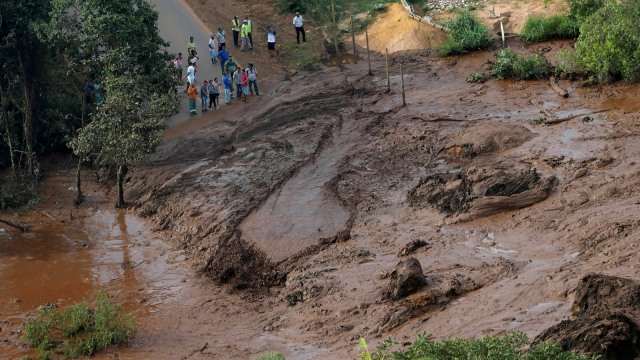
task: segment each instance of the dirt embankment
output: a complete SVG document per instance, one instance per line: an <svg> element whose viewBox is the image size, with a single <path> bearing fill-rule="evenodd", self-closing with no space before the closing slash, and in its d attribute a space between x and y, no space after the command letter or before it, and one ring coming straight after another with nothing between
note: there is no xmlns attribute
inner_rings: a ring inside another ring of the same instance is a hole
<svg viewBox="0 0 640 360"><path fill-rule="evenodd" d="M152 167L134 172L130 184L139 212L185 251L195 266L236 297L233 325L225 321L224 305L215 299L193 310L194 316L210 315L215 326L204 324L194 332L217 339L220 348L207 349L203 355L242 358L266 349L282 351L291 359L336 359L355 354L354 343L361 336L373 343L391 335L407 342L423 331L438 337L459 336L472 337L518 330L534 336L571 315L570 293L588 272L638 279L636 241L640 233L637 220L638 161L636 117L624 107L638 100L637 86L580 87L577 83L562 82L571 95L561 99L543 82L490 81L483 84L467 84L466 75L480 70L492 55L488 52L467 57L440 59L409 53L391 56L392 90L387 93L383 56L373 55L374 77L366 76L367 62L284 78L257 102L228 119L212 117L201 131L177 137L163 145ZM391 302L384 295L396 263L410 254L420 262L426 280L415 294ZM571 120L547 127L539 122L543 109L561 118L577 115ZM399 62L404 63L407 106L401 106ZM551 42L552 52L569 45ZM515 45L519 51L534 51L534 47Z"/></svg>

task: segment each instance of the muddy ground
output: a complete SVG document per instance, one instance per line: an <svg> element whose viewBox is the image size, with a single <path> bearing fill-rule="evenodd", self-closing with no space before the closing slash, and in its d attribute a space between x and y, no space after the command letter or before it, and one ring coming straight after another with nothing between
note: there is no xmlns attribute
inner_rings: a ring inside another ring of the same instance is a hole
<svg viewBox="0 0 640 360"><path fill-rule="evenodd" d="M383 58L373 57L374 76L367 76L366 62L282 79L257 105L230 119L213 119L205 129L172 140L163 146L152 167L135 172L130 182L131 195L139 205L137 212L187 252L191 263L227 291L235 294L244 308L229 324L216 299L193 312L221 321L207 329L234 359L268 349L282 351L292 359L332 359L355 354L356 339L365 337L373 344L389 335L408 342L418 333L427 332L438 338L453 336L474 337L520 330L532 337L571 315L571 295L581 278L592 272L637 279L636 241L638 232L636 191L640 168L637 163L636 86L581 87L577 82L560 82L571 93L568 99L559 98L545 82L490 81L481 85L465 83L466 75L481 70L492 56L490 52L446 60L409 52L392 56L391 90L387 92ZM427 282L417 294L398 301L383 300L383 294L396 263L409 252L404 245L420 239L425 244L410 254L421 262ZM398 64L404 63L407 106L402 106ZM548 113L567 121L548 126L540 122ZM544 44L556 50L570 46L569 42ZM535 46L514 45L520 52L535 51ZM219 357L222 346L209 349Z"/></svg>
<svg viewBox="0 0 640 360"><path fill-rule="evenodd" d="M127 195L134 205L131 211L148 220L153 230L181 251L189 264L207 280L186 296L184 306L166 306L161 324L190 340L184 344L174 338L173 353L149 350L155 359L164 357L245 359L265 350L281 351L290 359L355 359L357 339L364 336L371 346L390 336L407 343L424 331L439 339L452 336L477 337L521 330L533 338L564 320L559 330L543 335L584 351L593 349L579 346L581 317L583 329L598 319L605 319L604 334L615 328L635 336L638 329L633 300L617 306L625 311L613 314L603 309L583 316L589 298L579 285L590 272L638 280L640 271L637 254L640 159L638 117L640 88L634 84L584 87L578 82L560 81L570 96L560 99L546 81L466 83L467 75L484 69L493 52L442 59L420 51L402 51L391 54L391 90L387 89L383 56L372 55L373 76L367 76L367 61L271 79L262 97L238 109L198 119L196 132L190 123L171 129L150 166L134 168L127 183ZM426 282L414 294L393 301L384 295L397 263L411 256L420 262ZM511 46L521 53L535 52L539 46L551 48L549 55L572 44L564 41L527 46L512 39ZM406 106L402 105L400 63L405 68ZM547 126L542 121L551 116L568 120ZM577 335L566 341L561 328Z"/></svg>

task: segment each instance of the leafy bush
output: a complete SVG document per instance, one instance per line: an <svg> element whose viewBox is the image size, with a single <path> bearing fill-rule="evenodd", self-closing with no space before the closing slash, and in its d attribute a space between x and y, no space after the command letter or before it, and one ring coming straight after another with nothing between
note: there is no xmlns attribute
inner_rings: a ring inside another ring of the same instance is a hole
<svg viewBox="0 0 640 360"><path fill-rule="evenodd" d="M553 72L556 77L566 79L573 79L578 75L584 73L584 69L578 64L576 58L575 53L567 50L561 50L555 55L558 59L554 66Z"/></svg>
<svg viewBox="0 0 640 360"><path fill-rule="evenodd" d="M579 29L576 21L573 17L559 15L546 18L538 17L534 17L528 18L521 32L521 37L527 42L538 42L556 38L576 38L579 34Z"/></svg>
<svg viewBox="0 0 640 360"><path fill-rule="evenodd" d="M578 25L581 25L584 20L591 15L604 6L607 0L567 0L569 7L569 15L577 21Z"/></svg>
<svg viewBox="0 0 640 360"><path fill-rule="evenodd" d="M619 2L610 1L592 15L581 26L581 34L575 46L577 63L584 66L585 70L593 74L598 82L605 82L615 79L623 79L627 81L638 81L640 77L640 29L637 25L637 20L640 16L640 2L633 0L623 0Z"/></svg>
<svg viewBox="0 0 640 360"><path fill-rule="evenodd" d="M396 342L390 339L385 340L371 356L371 360L431 360L462 359L493 360L595 360L599 357L574 354L570 352L564 352L559 345L552 343L544 343L532 347L527 351L523 350L529 343L525 333L513 332L502 338L488 336L481 339L465 339L455 338L435 342L427 335L418 335L415 342L407 349L395 351L390 350Z"/></svg>
<svg viewBox="0 0 640 360"><path fill-rule="evenodd" d="M491 77L491 73L487 72L477 72L479 73L474 73L468 76L466 80L467 82L474 83L482 83L486 81Z"/></svg>
<svg viewBox="0 0 640 360"><path fill-rule="evenodd" d="M497 61L492 67L491 74L495 76L499 79L510 79L521 80L540 79L548 76L551 72L552 68L546 58L540 54L531 55L531 56L520 57L510 48L498 50L495 54Z"/></svg>
<svg viewBox="0 0 640 360"><path fill-rule="evenodd" d="M545 78L551 74L551 66L544 56L540 54L536 54L529 56L517 58L513 66L513 77L518 80L528 80Z"/></svg>
<svg viewBox="0 0 640 360"><path fill-rule="evenodd" d="M101 292L96 292L94 306L92 310L84 301L60 310L50 306L40 307L38 316L34 319L27 320L25 324L25 333L23 340L30 346L39 350L40 358L48 359L52 354L59 354L68 357L89 356L104 349L111 344L124 344L132 337L136 330L135 324L130 315L122 314L120 306L111 304L109 293Z"/></svg>
<svg viewBox="0 0 640 360"><path fill-rule="evenodd" d="M514 64L518 57L516 53L510 48L501 49L495 52L496 62L492 67L491 73L499 79L507 79L513 77L513 70Z"/></svg>
<svg viewBox="0 0 640 360"><path fill-rule="evenodd" d="M447 56L467 53L474 50L480 50L488 48L492 44L493 40L487 27L473 16L469 11L466 10L459 13L456 18L446 24L450 31L448 39L443 44L441 48L441 55Z"/></svg>

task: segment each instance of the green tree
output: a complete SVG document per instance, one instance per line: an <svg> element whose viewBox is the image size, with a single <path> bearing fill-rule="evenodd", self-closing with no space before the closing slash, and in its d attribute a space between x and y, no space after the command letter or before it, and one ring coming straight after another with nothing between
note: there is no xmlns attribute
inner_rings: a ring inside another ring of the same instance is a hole
<svg viewBox="0 0 640 360"><path fill-rule="evenodd" d="M70 144L75 154L83 160L93 160L102 165L117 165L117 196L116 207L122 207L126 205L124 198L124 182L129 166L143 162L152 154L160 143L162 138L162 131L166 126L164 119L170 115L174 107L172 96L168 93L150 93L131 77L110 78L104 85L110 90L103 103L97 106L94 112L92 122L79 130L78 136L73 139Z"/></svg>
<svg viewBox="0 0 640 360"><path fill-rule="evenodd" d="M165 49L168 45L159 35L157 24L158 15L147 0L52 0L52 9L49 23L39 29L40 36L56 46L58 54L66 65L69 74L75 74L76 81L81 82L79 77L100 79L107 97L114 93L121 97L119 88L112 92L111 85L121 83L123 77L132 79L139 94L150 93L164 94L168 101L178 102L177 94L172 98L165 94L170 94L176 84L174 72L169 63L171 56ZM83 161L94 161L90 153L79 152L92 147L82 146L73 148L79 158L78 169L76 177L76 204L82 200L80 176L80 167ZM97 110L104 119L106 112L111 116L119 116L117 111L109 107L113 105L109 100L104 109ZM118 183L122 187L121 179L127 167L118 165ZM96 144L100 143L99 135L88 131L85 135L84 142L90 141L89 135L94 134ZM80 124L84 127L86 111L84 105ZM104 159L97 159L99 164L107 164ZM79 99L81 105L83 100L81 95ZM144 153L146 145L141 145Z"/></svg>
<svg viewBox="0 0 640 360"><path fill-rule="evenodd" d="M0 5L0 57L2 61L0 65L0 121L3 144L8 151L8 158L14 177L18 177L21 171L26 177L29 184L36 184L39 172L39 165L36 152L35 134L38 126L37 119L41 119L43 110L40 99L42 92L43 80L46 76L46 59L47 45L39 41L33 30L38 24L48 19L49 0L17 1L1 0Z"/></svg>

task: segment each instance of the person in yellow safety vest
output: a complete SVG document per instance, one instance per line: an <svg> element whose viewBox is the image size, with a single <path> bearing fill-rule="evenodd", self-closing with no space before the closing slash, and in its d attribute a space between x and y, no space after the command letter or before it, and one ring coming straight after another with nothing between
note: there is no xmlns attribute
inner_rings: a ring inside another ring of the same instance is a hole
<svg viewBox="0 0 640 360"><path fill-rule="evenodd" d="M241 27L241 38L242 36L241 51L245 52L244 51L246 45L247 46L252 50L252 46L249 39L248 32L249 27L248 22L247 20L244 20Z"/></svg>
<svg viewBox="0 0 640 360"><path fill-rule="evenodd" d="M249 16L245 16L245 20L247 21L248 27L248 36L251 47L253 47L252 32L252 20L247 17Z"/></svg>
<svg viewBox="0 0 640 360"><path fill-rule="evenodd" d="M239 20L237 16L234 16L233 20L232 21L232 28L234 44L235 48L239 47L239 40L240 24Z"/></svg>

